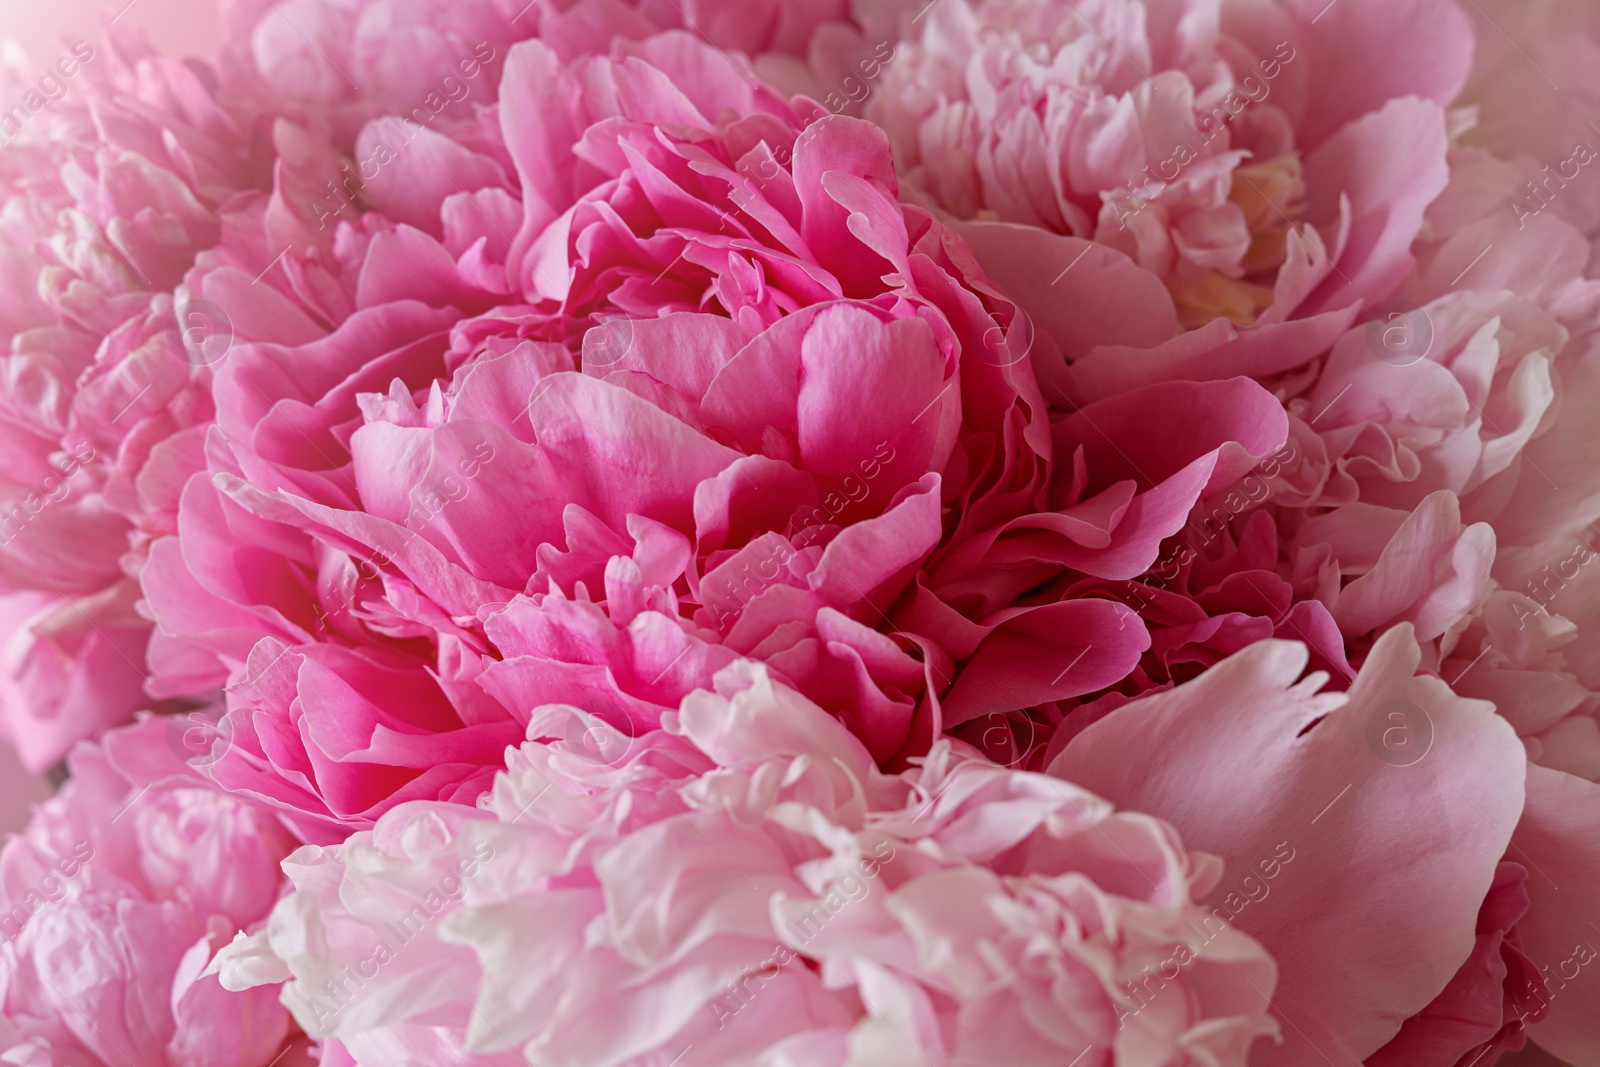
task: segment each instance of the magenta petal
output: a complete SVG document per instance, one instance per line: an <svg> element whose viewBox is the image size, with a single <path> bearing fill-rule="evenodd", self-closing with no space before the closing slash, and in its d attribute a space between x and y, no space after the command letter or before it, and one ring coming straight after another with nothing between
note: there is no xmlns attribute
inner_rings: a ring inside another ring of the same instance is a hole
<svg viewBox="0 0 1600 1067"><path fill-rule="evenodd" d="M1016 710L1101 689L1128 674L1150 643L1150 636L1136 614L1122 605L1107 601L1081 600L1011 611L978 648L944 700L945 727L951 727L986 714Z"/></svg>

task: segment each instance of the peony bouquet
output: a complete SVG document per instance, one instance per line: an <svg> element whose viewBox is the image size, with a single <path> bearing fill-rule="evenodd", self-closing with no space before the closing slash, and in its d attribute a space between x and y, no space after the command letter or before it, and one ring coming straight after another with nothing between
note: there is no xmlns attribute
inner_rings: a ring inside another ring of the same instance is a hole
<svg viewBox="0 0 1600 1067"><path fill-rule="evenodd" d="M0 728L13 832L0 852L0 1064L36 1067L1600 1067L1600 207L1600 6L1571 0L229 0L191 0L219 29L208 60L155 48L130 3L46 51L0 50Z"/></svg>

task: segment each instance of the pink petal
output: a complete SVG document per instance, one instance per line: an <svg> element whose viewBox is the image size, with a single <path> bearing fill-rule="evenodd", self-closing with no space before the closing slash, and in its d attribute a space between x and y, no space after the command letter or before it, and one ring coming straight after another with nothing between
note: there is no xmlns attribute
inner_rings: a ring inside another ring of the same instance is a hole
<svg viewBox="0 0 1600 1067"><path fill-rule="evenodd" d="M1286 1022L1284 1045L1255 1053L1265 1067L1353 1066L1392 1038L1402 1023L1435 998L1473 950L1477 913L1522 806L1524 754L1511 729L1485 704L1456 697L1437 679L1413 676L1421 655L1408 627L1399 626L1380 639L1347 696L1314 694L1319 682L1297 683L1309 657L1301 645L1272 640L1250 647L1175 690L1125 704L1073 738L1050 771L1115 802L1166 818L1195 847L1221 855L1226 863L1219 904L1270 951L1282 970L1275 1008ZM1401 721L1420 734L1431 723L1431 748L1411 766L1396 766L1378 757L1389 721ZM1274 855L1284 866L1262 896L1261 878Z"/></svg>

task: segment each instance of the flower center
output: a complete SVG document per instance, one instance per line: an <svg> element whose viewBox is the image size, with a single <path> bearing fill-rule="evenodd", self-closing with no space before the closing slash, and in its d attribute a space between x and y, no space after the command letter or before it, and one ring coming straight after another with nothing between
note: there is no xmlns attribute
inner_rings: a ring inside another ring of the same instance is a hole
<svg viewBox="0 0 1600 1067"><path fill-rule="evenodd" d="M1287 236L1304 210L1305 189L1300 158L1291 153L1268 160L1243 162L1233 172L1227 203L1240 212L1250 241L1235 267L1212 269L1193 282L1177 271L1166 276L1183 325L1192 330L1220 317L1242 325L1251 325L1272 302L1275 273L1285 261Z"/></svg>

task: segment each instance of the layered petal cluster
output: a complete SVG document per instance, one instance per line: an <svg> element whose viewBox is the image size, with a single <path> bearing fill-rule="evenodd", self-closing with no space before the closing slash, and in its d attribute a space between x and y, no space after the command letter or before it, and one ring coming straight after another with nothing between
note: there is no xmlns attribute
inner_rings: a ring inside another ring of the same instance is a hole
<svg viewBox="0 0 1600 1067"><path fill-rule="evenodd" d="M1345 364L1365 371L1384 355L1395 302L1409 295L1438 225L1453 224L1435 205L1456 177L1451 141L1469 120L1446 111L1468 78L1475 36L1454 3L1261 4L1216 0L1175 3L961 3L900 23L905 32L865 109L889 133L908 198L923 202L968 240L984 270L1024 308L1036 330L1032 360L1046 400L1140 467L1145 461L1111 425L1148 415L1152 424L1242 375L1287 401L1288 429L1249 472L1198 500L1141 573L1078 577L1073 594L1116 598L1139 613L1152 636L1137 672L1089 717L1138 692L1179 683L1254 642L1273 637L1302 641L1343 687L1376 634L1403 620L1436 638L1488 589L1492 554L1485 527L1449 520L1450 503L1437 498L1428 514L1414 514L1437 480L1417 475L1417 461L1332 421L1350 408L1326 409L1342 387L1328 351L1343 344ZM1497 440L1473 471L1470 456L1451 457L1463 492L1507 468L1543 411L1533 394L1518 405L1516 430L1483 431ZM1000 730L1021 751L1039 734L1038 715ZM1381 59L1410 41L1427 54L1425 63ZM1359 483L1349 469L1367 459L1389 467ZM1413 484L1385 495L1375 486L1387 473ZM1515 387L1536 391L1531 363ZM1391 512L1332 510L1372 502Z"/></svg>
<svg viewBox="0 0 1600 1067"><path fill-rule="evenodd" d="M1354 650L1397 621L1412 621L1431 645L1435 668L1463 694L1492 700L1525 739L1532 759L1592 780L1600 776L1599 679L1585 666L1595 625L1584 597L1598 487L1571 450L1590 422L1597 285L1578 274L1584 242L1570 226L1552 221L1540 236L1512 239L1502 199L1493 221L1511 278L1529 279L1521 267L1559 248L1572 253L1551 292L1519 292L1511 287L1443 294L1383 322L1354 330L1336 343L1311 389L1290 404L1292 420L1307 420L1321 486L1291 538L1302 572L1324 584L1326 602ZM1411 338L1393 353L1384 350L1382 330Z"/></svg>
<svg viewBox="0 0 1600 1067"><path fill-rule="evenodd" d="M1001 768L942 740L918 766L890 776L837 720L748 661L739 661L667 717L663 728L631 739L577 708L549 705L534 714L530 743L515 751L481 807L407 803L337 847L304 847L285 863L296 890L277 907L265 933L226 950L223 977L233 987L288 976L284 999L310 1034L339 1036L356 1061L496 1064L520 1061L588 1067L646 1064L952 1064L1167 1063L1187 1059L1242 1066L1256 1040L1276 1031L1266 1014L1275 968L1256 943L1195 904L1216 882L1212 859L1186 851L1169 827L1052 777Z"/></svg>
<svg viewBox="0 0 1600 1067"><path fill-rule="evenodd" d="M1530 1040L1578 1067L1600 1059L1600 448L1599 172L1600 24L1580 3L1437 0L235 0L217 67L158 59L121 31L44 77L6 68L0 147L0 457L0 730L38 772L81 737L68 785L0 855L0 1061L23 1064L399 1067L1037 1064L1041 1067L1489 1067ZM208 713L116 728L143 701Z"/></svg>
<svg viewBox="0 0 1600 1067"><path fill-rule="evenodd" d="M495 131L479 125L473 141L419 135L365 186L377 209L338 224L327 246L283 257L291 279L344 278L350 315L309 342L237 345L219 371L207 470L185 486L176 535L154 545L143 586L158 627L151 654L158 696L192 695L226 683L233 745L209 770L221 782L293 811L308 839L334 839L403 800L477 797L536 706L578 702L629 735L643 732L735 658L750 655L848 724L883 763L925 752L940 731L1103 690L1133 673L1151 640L1133 610L1103 595L1073 590L1075 579L1127 580L1145 571L1197 501L1223 492L1284 441L1288 420L1272 395L1243 378L1205 385L1204 400L1162 387L1051 423L1028 360L1030 322L988 282L959 238L920 210L901 207L887 142L873 125L762 89L746 70L689 35L675 32L568 62L537 40L516 46L507 62ZM387 126L371 123L359 141L378 144ZM1046 741L1055 711L1022 753Z"/></svg>
<svg viewBox="0 0 1600 1067"><path fill-rule="evenodd" d="M465 4L434 0L229 0L224 7L225 60L221 72L229 99L261 115L330 134L347 151L367 121L399 115L426 126L469 120L476 108L494 104L506 54L519 41L539 39L565 60L608 53L617 40L638 41L667 30L687 30L716 49L750 58L764 80L823 99L836 90L841 109L862 99L860 67L873 61L871 43L882 40L905 1L897 0L855 13L847 0L800 4L782 0L479 0Z"/></svg>
<svg viewBox="0 0 1600 1067"><path fill-rule="evenodd" d="M1104 245L1122 255L1097 254L1066 285L1066 293L1108 286L1113 278L1133 281L1118 302L1076 329L1077 341L1097 327L1114 331L1135 307L1143 321L1126 326L1152 345L1208 323L1279 324L1382 299L1406 276L1423 211L1448 180L1446 106L1465 83L1474 45L1471 24L1450 0L1389 4L1368 0L1346 5L1209 0L1156 4L1119 0L1072 4L962 0L932 8L895 52L867 109L890 132L901 167L926 198L945 212L990 230L996 278L1033 277L1026 290L1042 293L1060 279L1039 261L1084 255L1083 241ZM1013 245L1002 238L1016 227L1044 231Z"/></svg>
<svg viewBox="0 0 1600 1067"><path fill-rule="evenodd" d="M124 721L140 703L148 623L134 611L146 540L173 529L177 489L199 461L200 434L212 411L208 366L226 350L230 330L218 308L190 300L181 283L198 253L218 242L227 205L251 180L246 135L217 101L202 70L152 54L124 29L102 46L79 41L43 73L19 65L4 74L5 98L24 101L6 115L0 161L0 271L7 293L0 314L5 370L0 382L0 657L0 729L36 772L57 763L72 743Z"/></svg>
<svg viewBox="0 0 1600 1067"><path fill-rule="evenodd" d="M269 811L182 776L151 775L152 768L177 762L166 748L167 726L159 719L109 732L102 745L80 745L69 758L72 778L57 796L39 805L30 824L0 850L0 990L4 1013L4 1062L35 1066L267 1067L275 1063L305 1067L316 1059L271 987L229 993L206 968L235 935L261 928L279 895L280 865L294 841Z"/></svg>
<svg viewBox="0 0 1600 1067"><path fill-rule="evenodd" d="M1501 889L1486 899L1479 934L1507 928L1515 954L1487 948L1488 967L1469 963L1432 1015L1476 1036L1492 1052L1523 1026L1541 1046L1574 1063L1591 1062L1600 1041L1600 991L1575 982L1591 952L1587 889L1600 870L1588 827L1600 813L1600 679L1592 667L1599 630L1594 608L1593 523L1600 518L1600 492L1591 463L1600 290L1588 275L1589 244L1580 213L1543 212L1530 218L1521 170L1469 144L1453 154L1453 184L1429 212L1436 229L1405 292L1412 306L1389 319L1409 340L1377 349L1383 369L1348 361L1345 425L1362 440L1350 453L1377 524L1403 520L1387 554L1393 567L1416 566L1418 548L1443 563L1443 546L1456 539L1455 573L1471 580L1440 604L1444 629L1425 654L1459 693L1492 701L1521 737L1528 755L1528 809L1502 859L1526 867L1530 848L1544 850L1522 884L1529 904L1519 920L1517 893ZM1500 970L1508 993L1503 1009L1460 1013L1452 998ZM1529 960L1538 977L1523 976L1518 954ZM1467 278L1478 292L1453 294ZM1403 509L1426 492L1408 517Z"/></svg>
<svg viewBox="0 0 1600 1067"><path fill-rule="evenodd" d="M1521 738L1543 801L1570 805L1559 817L1582 824L1600 759L1592 652L1594 596L1593 343L1599 294L1590 278L1594 187L1582 181L1598 142L1583 102L1593 98L1595 24L1581 4L1459 9L1453 4L967 4L941 5L908 30L866 111L889 131L907 190L961 230L989 274L1031 313L1043 343L1034 358L1047 400L1082 413L1140 392L1153 377L1187 391L1241 372L1276 392L1289 414L1288 442L1228 495L1201 503L1152 569L1130 581L1078 587L1134 605L1153 634L1141 671L1156 687L1213 669L1221 656L1271 635L1297 640L1346 687L1395 626L1410 626L1425 670L1494 705ZM1574 946L1523 949L1555 927L1583 948L1583 900L1528 868L1514 843L1476 921L1481 947L1377 1062L1470 1062L1521 1042L1524 1029L1579 1063L1594 1044L1592 992L1569 992ZM1043 754L1047 762L1127 699L1118 693L1068 715ZM1080 315L1071 297L1089 294L1104 315ZM1588 842L1572 839L1579 868L1593 870ZM1411 42L1422 60L1382 60Z"/></svg>

